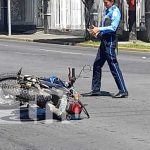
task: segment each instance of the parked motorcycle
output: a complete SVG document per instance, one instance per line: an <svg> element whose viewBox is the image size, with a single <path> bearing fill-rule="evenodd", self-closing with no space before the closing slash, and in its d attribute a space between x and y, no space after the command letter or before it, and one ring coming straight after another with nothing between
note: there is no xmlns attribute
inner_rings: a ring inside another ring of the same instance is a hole
<svg viewBox="0 0 150 150"><path fill-rule="evenodd" d="M33 75L23 75L22 72L22 68L16 73L9 73L1 74L0 77L0 109L10 109L15 108L19 106L26 105L28 108L30 104L34 102L38 106L43 109L47 109L51 112L55 114L59 118L63 118L61 117L65 114L66 119L79 118L82 111L86 114L87 118L90 118L89 114L85 106L80 100L80 94L75 90L74 86L73 86L76 80L75 74L75 70L76 69L72 68L72 73L69 67L69 72L68 76L69 80L68 82L64 81L63 81L57 77L54 76L46 78L44 77L37 77Z"/></svg>

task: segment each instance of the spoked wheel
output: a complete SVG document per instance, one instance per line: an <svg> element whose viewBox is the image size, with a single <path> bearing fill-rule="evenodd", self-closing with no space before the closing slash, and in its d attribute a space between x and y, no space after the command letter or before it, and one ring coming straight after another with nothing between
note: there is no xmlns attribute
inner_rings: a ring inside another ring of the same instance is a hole
<svg viewBox="0 0 150 150"><path fill-rule="evenodd" d="M78 101L78 102L81 106L84 113L86 114L89 119L90 117L90 116L88 112L83 103L79 100Z"/></svg>
<svg viewBox="0 0 150 150"><path fill-rule="evenodd" d="M0 87L0 109L13 109L17 107L18 106L20 106L20 102L18 101L16 101L16 97L10 94L5 93Z"/></svg>
<svg viewBox="0 0 150 150"><path fill-rule="evenodd" d="M5 84L9 85L13 85L16 84L17 80L17 75L15 74L4 74L0 75L0 109L10 109L17 108L15 107L20 105L20 104L17 100L16 102L16 97L14 95L6 93L4 89L3 89Z"/></svg>

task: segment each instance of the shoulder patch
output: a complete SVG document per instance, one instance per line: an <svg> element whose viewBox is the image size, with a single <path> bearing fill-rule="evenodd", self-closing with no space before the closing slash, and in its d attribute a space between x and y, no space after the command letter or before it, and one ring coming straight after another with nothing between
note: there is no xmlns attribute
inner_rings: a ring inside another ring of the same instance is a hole
<svg viewBox="0 0 150 150"><path fill-rule="evenodd" d="M118 15L118 12L116 11L114 11L112 16L115 17L119 16Z"/></svg>

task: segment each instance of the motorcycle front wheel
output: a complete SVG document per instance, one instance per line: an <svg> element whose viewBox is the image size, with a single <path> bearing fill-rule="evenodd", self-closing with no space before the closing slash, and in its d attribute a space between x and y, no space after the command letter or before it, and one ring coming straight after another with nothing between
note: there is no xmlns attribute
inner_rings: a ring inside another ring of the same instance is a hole
<svg viewBox="0 0 150 150"><path fill-rule="evenodd" d="M16 84L17 82L17 74L9 73L5 73L7 74L1 74L0 77L0 109L13 109L18 107L19 105L20 107L20 102L18 101L16 101L16 96L15 96L12 94L5 92L6 88L4 91L4 85L6 84L10 86L12 86Z"/></svg>

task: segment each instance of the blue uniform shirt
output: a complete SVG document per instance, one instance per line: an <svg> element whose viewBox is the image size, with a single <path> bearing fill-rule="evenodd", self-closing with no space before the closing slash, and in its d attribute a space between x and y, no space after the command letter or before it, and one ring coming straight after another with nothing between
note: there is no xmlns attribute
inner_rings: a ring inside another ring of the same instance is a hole
<svg viewBox="0 0 150 150"><path fill-rule="evenodd" d="M99 27L100 31L101 36L102 35L107 33L116 32L117 29L121 18L121 14L119 8L115 5L113 5L113 6L107 9L106 9L104 18L103 19L102 23L102 27ZM111 21L111 25L109 26L105 26L104 28L104 22L106 18L109 18Z"/></svg>

